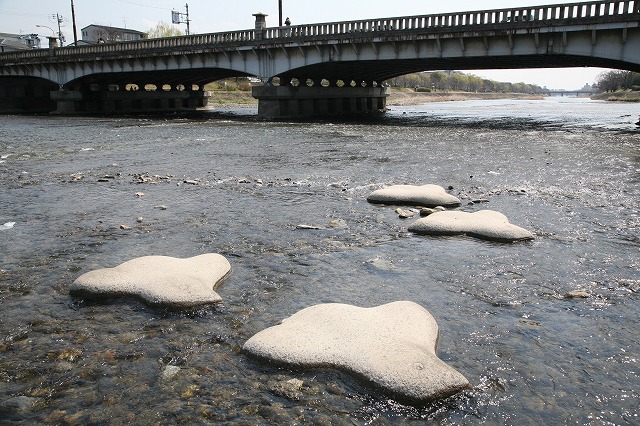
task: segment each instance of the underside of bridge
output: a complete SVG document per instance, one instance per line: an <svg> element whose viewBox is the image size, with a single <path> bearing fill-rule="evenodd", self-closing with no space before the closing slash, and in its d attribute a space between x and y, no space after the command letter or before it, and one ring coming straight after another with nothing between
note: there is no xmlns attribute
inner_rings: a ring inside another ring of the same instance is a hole
<svg viewBox="0 0 640 426"><path fill-rule="evenodd" d="M563 55L533 55L529 56L521 55L514 61L514 56L494 57L464 57L442 58L409 59L403 60L345 61L324 62L294 69L278 75L281 84L288 84L293 78L302 83L310 80L319 85L323 79L334 85L339 79L347 84L353 80L358 84L365 82L368 86L375 82L379 84L389 79L407 74L426 71L443 70L513 69L522 68L540 68L543 63L544 68L589 67L597 67L619 69L624 69L640 73L640 65L591 57L586 57Z"/></svg>
<svg viewBox="0 0 640 426"><path fill-rule="evenodd" d="M191 111L207 105L208 96L204 89L205 84L224 78L247 76L247 74L225 69L195 69L185 70L94 74L69 82L60 90L51 92L51 97L56 103L55 112L59 114L122 114Z"/></svg>
<svg viewBox="0 0 640 426"><path fill-rule="evenodd" d="M50 98L50 92L58 89L58 85L50 81L44 79L33 77L10 77L2 79L0 86L0 113L9 114L38 113L47 113L56 109L56 103Z"/></svg>

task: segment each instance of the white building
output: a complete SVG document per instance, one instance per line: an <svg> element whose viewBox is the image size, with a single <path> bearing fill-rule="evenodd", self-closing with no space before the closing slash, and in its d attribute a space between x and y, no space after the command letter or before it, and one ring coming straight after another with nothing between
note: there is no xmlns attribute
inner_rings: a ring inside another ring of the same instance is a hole
<svg viewBox="0 0 640 426"><path fill-rule="evenodd" d="M138 31L127 29L92 24L81 29L82 38L80 39L84 42L92 44L102 42L136 41L145 38L145 33Z"/></svg>
<svg viewBox="0 0 640 426"><path fill-rule="evenodd" d="M16 34L0 33L0 53L2 52L19 51L40 48L40 40L37 34Z"/></svg>

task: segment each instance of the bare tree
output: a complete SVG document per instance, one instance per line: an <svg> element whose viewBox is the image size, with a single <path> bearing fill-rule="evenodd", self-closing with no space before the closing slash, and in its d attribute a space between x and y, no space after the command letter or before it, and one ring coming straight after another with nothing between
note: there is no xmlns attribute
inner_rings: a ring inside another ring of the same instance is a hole
<svg viewBox="0 0 640 426"><path fill-rule="evenodd" d="M179 29L171 25L164 22L159 22L155 27L150 29L147 34L147 38L157 38L172 37L181 36L185 34Z"/></svg>

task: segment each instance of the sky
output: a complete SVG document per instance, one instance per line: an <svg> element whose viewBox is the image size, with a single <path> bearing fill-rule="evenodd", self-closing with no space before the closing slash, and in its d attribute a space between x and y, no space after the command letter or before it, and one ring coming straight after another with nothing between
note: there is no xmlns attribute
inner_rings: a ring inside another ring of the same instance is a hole
<svg viewBox="0 0 640 426"><path fill-rule="evenodd" d="M254 27L254 13L267 13L267 26L278 26L278 0L46 0L0 0L0 32L18 34L37 33L42 39L58 31L56 14L62 17L62 31L68 43L73 41L71 2L74 3L77 31L80 39L80 29L92 24L96 24L147 31L161 22L170 23L172 10L184 13L188 4L191 34L197 34L250 29ZM369 0L365 1L323 0L319 1L299 0L282 0L283 18L290 17L293 25L401 16L521 7L561 3L557 0L492 0L450 0L446 1L422 0ZM595 82L598 75L607 69L597 68L562 68L556 69L494 70L472 70L463 72L502 82L522 82L552 89L574 90ZM576 3L580 1L566 0L562 3ZM178 28L185 30L186 24L179 24Z"/></svg>

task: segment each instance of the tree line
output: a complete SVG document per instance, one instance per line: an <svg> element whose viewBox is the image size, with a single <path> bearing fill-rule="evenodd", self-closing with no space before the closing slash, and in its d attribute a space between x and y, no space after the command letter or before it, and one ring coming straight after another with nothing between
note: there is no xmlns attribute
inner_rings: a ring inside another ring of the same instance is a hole
<svg viewBox="0 0 640 426"><path fill-rule="evenodd" d="M389 85L394 87L413 88L420 91L445 90L476 92L501 92L524 93L540 93L549 91L535 84L500 82L482 78L472 74L467 74L457 71L435 71L433 72L424 72L409 74L393 78L386 81Z"/></svg>
<svg viewBox="0 0 640 426"><path fill-rule="evenodd" d="M629 90L640 91L640 73L630 72L632 71L616 70L609 70L598 75L596 84L599 90L603 92L614 92L620 90Z"/></svg>

